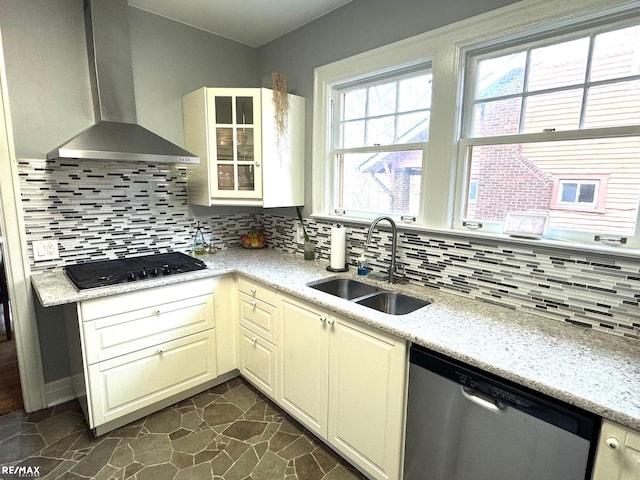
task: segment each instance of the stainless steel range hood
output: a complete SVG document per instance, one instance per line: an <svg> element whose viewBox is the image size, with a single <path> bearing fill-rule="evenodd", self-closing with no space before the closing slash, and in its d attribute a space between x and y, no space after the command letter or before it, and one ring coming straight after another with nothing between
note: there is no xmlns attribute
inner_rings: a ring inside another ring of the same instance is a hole
<svg viewBox="0 0 640 480"><path fill-rule="evenodd" d="M65 158L128 161L141 161L159 163L199 163L199 158L187 151L137 124L129 27L129 17L127 0L85 0L85 23L94 109L97 123L77 135L47 154L48 159Z"/></svg>

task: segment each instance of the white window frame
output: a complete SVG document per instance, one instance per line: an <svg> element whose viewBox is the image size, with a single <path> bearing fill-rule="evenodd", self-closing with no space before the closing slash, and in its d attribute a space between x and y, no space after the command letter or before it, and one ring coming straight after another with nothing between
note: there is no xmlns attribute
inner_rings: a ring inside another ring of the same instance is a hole
<svg viewBox="0 0 640 480"><path fill-rule="evenodd" d="M329 100L332 86L350 79L363 78L374 72L431 61L433 78L431 117L430 134L422 173L423 211L415 223L398 223L399 228L467 237L494 239L516 243L532 244L574 251L597 251L624 256L636 256L640 250L640 242L629 242L622 248L615 240L611 243L574 243L554 240L547 237L537 240L513 238L499 232L489 232L464 228L459 213L463 205L467 179L464 162L460 162L459 151L464 63L465 51L568 28L578 23L607 16L640 11L640 0L608 0L604 6L601 0L524 0L517 3L329 64L316 68L314 75L312 164L312 195L311 216L321 220L350 222L361 225L367 222L357 218L348 218L329 212L332 177L330 152L331 113ZM577 137L575 132L553 132L539 135L555 139L560 135L570 139Z"/></svg>
<svg viewBox="0 0 640 480"><path fill-rule="evenodd" d="M555 131L553 129L535 133L524 133L466 138L461 138L459 143L458 162L460 170L466 170L469 166L468 152L472 146L493 145L565 140L609 138L624 136L640 136L640 121L638 125ZM629 19L604 21L582 28L577 25L584 22L574 21L576 25L571 32L558 34L553 31L537 40L527 42L526 40L519 46L505 48L504 41L495 42L493 53L478 55L474 60L474 66L484 58L500 55L513 51L519 51L537 46L556 43L590 35L588 32L610 27L623 28L629 25ZM624 240L624 245L640 248L640 208L636 222L637 226L634 236L607 235L587 231L549 230L549 235L564 243L577 242L586 245L592 244L604 237ZM464 229L470 227L475 229L479 224L484 231L492 233L503 231L503 222L493 222L480 219L471 223L463 217L466 207L464 190L458 190L454 222L454 228ZM464 112L460 112L464 122L462 133L471 132L472 128L471 123L473 119L472 110L477 102L474 98L475 77L459 80L466 82ZM571 204L571 208L566 209L603 212L596 195L595 204ZM563 204L555 203L550 206L551 209L562 209ZM529 95L523 92L512 96L524 99ZM550 88L548 91L561 91L567 87ZM467 52L475 48L462 49L465 57ZM520 129L524 122L524 114L520 119ZM583 95L582 108L584 114L585 100ZM558 186L554 184L554 193L557 193ZM589 87L589 82L584 82L584 88ZM482 47L487 51L487 43Z"/></svg>
<svg viewBox="0 0 640 480"><path fill-rule="evenodd" d="M394 69L380 74L376 72L366 77L360 82L349 81L346 88L339 84L331 85L332 127L332 144L330 150L330 154L332 161L330 168L331 173L339 176L337 157L341 155L364 153L372 154L383 152L418 151L422 152L421 178L425 170L425 153L429 141L401 143L397 142L386 144L373 143L355 147L348 147L342 146L340 129L342 121L341 116L341 95L353 88L361 88L384 83L387 80L399 81L404 78L409 78L426 73L431 74L431 67L430 63L413 65L409 68ZM345 215L349 215L366 220L382 215L390 216L398 221L412 222L411 218L418 218L420 214L415 215L411 213L399 214L387 212L345 210L335 205L337 196L341 194L341 182L336 178L334 183L330 185L331 195L327 202L334 206L328 209L334 213L345 211ZM422 209L424 195L421 189L421 200L417 210ZM404 114L396 110L393 114L387 114L394 116L397 123L397 116ZM366 115L361 119L367 121L372 118ZM431 107L427 109L430 117Z"/></svg>
<svg viewBox="0 0 640 480"><path fill-rule="evenodd" d="M313 154L313 215L320 218L347 220L358 223L363 223L377 215L366 214L350 217L332 210L334 187L337 181L334 171L332 149L333 145L332 124L338 116L332 110L332 101L335 88L349 82L355 82L387 73L411 69L430 64L432 56L429 52L422 51L419 45L402 45L404 46L393 45L376 50L374 55L370 52L318 68L315 72ZM424 198L427 152L423 149L421 192ZM402 150L415 148L414 144L398 144L387 147ZM414 223L409 216L396 216L399 222ZM433 101L430 114L433 115ZM420 222L420 214L415 222ZM420 202L424 204L424 199Z"/></svg>

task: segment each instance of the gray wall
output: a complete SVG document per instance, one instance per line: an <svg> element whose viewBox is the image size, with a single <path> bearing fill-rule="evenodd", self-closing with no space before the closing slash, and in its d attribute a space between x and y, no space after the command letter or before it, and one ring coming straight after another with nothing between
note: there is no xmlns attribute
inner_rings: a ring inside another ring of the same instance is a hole
<svg viewBox="0 0 640 480"><path fill-rule="evenodd" d="M306 205L311 203L311 167L313 78L314 68L400 40L516 2L511 0L354 0L348 4L305 26L275 40L259 49L258 60L258 79L271 72L280 72L285 74L290 92L306 97L306 183L305 187Z"/></svg>

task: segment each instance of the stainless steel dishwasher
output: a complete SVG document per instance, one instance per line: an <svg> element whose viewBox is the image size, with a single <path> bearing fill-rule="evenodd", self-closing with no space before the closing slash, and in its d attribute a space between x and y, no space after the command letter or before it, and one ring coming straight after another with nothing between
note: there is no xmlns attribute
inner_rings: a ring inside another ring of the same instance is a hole
<svg viewBox="0 0 640 480"><path fill-rule="evenodd" d="M453 360L422 347L415 345L411 347L404 473L404 480L585 480L590 478L597 437L600 425L599 417Z"/></svg>

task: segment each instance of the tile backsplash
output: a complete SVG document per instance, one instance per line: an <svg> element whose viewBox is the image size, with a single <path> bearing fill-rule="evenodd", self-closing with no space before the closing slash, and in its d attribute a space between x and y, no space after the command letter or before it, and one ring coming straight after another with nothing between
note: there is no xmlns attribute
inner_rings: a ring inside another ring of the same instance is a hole
<svg viewBox="0 0 640 480"><path fill-rule="evenodd" d="M554 251L504 243L404 231L398 234L398 261L405 264L406 275L412 283L451 292L513 309L526 310L545 317L635 339L640 328L640 263L629 260L613 259L604 255L580 254ZM363 250L370 266L376 271L386 271L390 262L391 236L382 223L383 230L375 229L373 246L365 246L367 228L347 226L347 257L349 265L354 265ZM292 242L292 233L299 224L295 218L260 215L258 222L262 224L271 245L283 250L302 254L302 246ZM329 259L331 224L305 219L306 232L317 242L316 252L319 258Z"/></svg>
<svg viewBox="0 0 640 480"><path fill-rule="evenodd" d="M74 161L64 160L19 159L19 174L25 225L32 271L60 268L65 265L84 261L108 259L140 254L187 250L191 247L196 221L201 222L206 240L221 248L237 244L239 236L254 223L253 216L244 214L230 215L212 215L205 218L190 217L187 202L186 170L173 165L136 162L123 162L83 160ZM32 252L32 241L54 238L58 243L60 259L34 263Z"/></svg>
<svg viewBox="0 0 640 480"><path fill-rule="evenodd" d="M294 232L299 223L296 218L268 213L190 216L187 200L186 169L172 165L116 162L20 159L19 167L25 226L30 254L32 272L60 268L66 264L155 252L184 251L190 248L196 222L201 221L206 239L218 248L236 247L240 236L256 224L265 232L270 247L303 256L302 245L294 242ZM640 262L597 255L553 251L520 245L405 231L399 234L398 245L399 261L405 264L406 275L412 283L459 294L514 309L524 309L545 317L635 339L640 326ZM375 229L373 246L365 246L366 227L347 226L347 259L352 266L363 251L371 267L384 272L390 259L391 240L389 231L381 224L382 230ZM305 219L308 234L317 244L317 256L329 262L331 224ZM31 249L32 241L44 239L57 239L61 258L34 263Z"/></svg>

